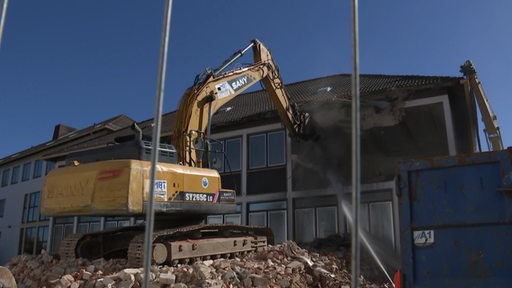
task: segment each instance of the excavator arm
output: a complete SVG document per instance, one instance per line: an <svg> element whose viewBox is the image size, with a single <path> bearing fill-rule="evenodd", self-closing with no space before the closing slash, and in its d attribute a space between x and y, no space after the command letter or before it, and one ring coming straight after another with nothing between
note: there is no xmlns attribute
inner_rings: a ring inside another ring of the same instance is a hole
<svg viewBox="0 0 512 288"><path fill-rule="evenodd" d="M304 138L309 134L305 127L309 119L309 115L298 110L296 104L291 102L290 98L285 89L277 67L272 58L268 49L259 40L252 40L248 46L235 53L218 68L209 72L201 78L196 78L196 83L185 92L176 114L173 132L173 143L177 151L179 161L185 165L195 167L203 167L202 156L198 153L204 145L204 139L209 127L211 116L230 100L239 95L258 82L262 81L284 125L292 136ZM253 64L225 72L224 70L252 47L254 58Z"/></svg>
<svg viewBox="0 0 512 288"><path fill-rule="evenodd" d="M485 94L482 85L477 76L475 68L473 64L469 59L461 67L461 71L466 78L469 83L470 89L473 93L475 97L477 103L485 126L484 132L488 142L491 151L495 151L504 149L501 135L499 127L497 120L497 116L495 115Z"/></svg>

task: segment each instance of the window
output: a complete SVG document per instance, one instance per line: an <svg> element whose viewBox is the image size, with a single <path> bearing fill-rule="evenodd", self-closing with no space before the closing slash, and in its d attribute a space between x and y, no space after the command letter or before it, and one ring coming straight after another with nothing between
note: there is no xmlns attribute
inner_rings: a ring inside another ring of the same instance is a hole
<svg viewBox="0 0 512 288"><path fill-rule="evenodd" d="M268 167L286 164L285 141L285 134L282 130L280 131L270 132L268 133L249 136L249 168L251 169Z"/></svg>
<svg viewBox="0 0 512 288"><path fill-rule="evenodd" d="M226 168L227 172L236 171L240 171L241 169L241 140L240 138L236 138L234 139L229 139L225 140L226 162Z"/></svg>
<svg viewBox="0 0 512 288"><path fill-rule="evenodd" d="M300 208L295 209L294 229L295 233L295 240L300 243L306 243L311 242L315 239L319 238L322 239L338 233L338 210L337 206L331 206L336 199L337 198L329 196L327 197L312 199L314 198L309 198L297 199L295 205ZM328 206L317 206L319 205L330 205Z"/></svg>
<svg viewBox="0 0 512 288"><path fill-rule="evenodd" d="M20 166L15 166L12 171L11 180L11 184L15 184L19 182Z"/></svg>
<svg viewBox="0 0 512 288"><path fill-rule="evenodd" d="M393 225L392 206L391 202L388 201L384 202L376 202L370 203L369 207L370 225L370 230L371 234L383 240L387 244L393 247L394 243Z"/></svg>
<svg viewBox="0 0 512 288"><path fill-rule="evenodd" d="M362 233L368 233L373 236L378 238L383 243L392 247L394 247L395 243L394 233L392 203L391 201L384 201L380 202L375 202L361 203L360 226L365 231ZM347 223L349 230L350 232L350 223Z"/></svg>
<svg viewBox="0 0 512 288"><path fill-rule="evenodd" d="M235 224L240 225L241 223L241 215L239 214L229 214L224 216L224 223L227 224Z"/></svg>
<svg viewBox="0 0 512 288"><path fill-rule="evenodd" d="M81 216L78 220L78 233L85 233L99 231L100 227L101 217Z"/></svg>
<svg viewBox="0 0 512 288"><path fill-rule="evenodd" d="M251 135L249 138L249 167L250 169L266 167L266 134L261 134L259 135Z"/></svg>
<svg viewBox="0 0 512 288"><path fill-rule="evenodd" d="M249 225L254 226L266 226L267 224L267 218L266 220L267 213L265 212L253 212L249 213Z"/></svg>
<svg viewBox="0 0 512 288"><path fill-rule="evenodd" d="M219 172L223 172L224 170L224 156L223 141L217 141L210 144L210 167L215 169L219 171Z"/></svg>
<svg viewBox="0 0 512 288"><path fill-rule="evenodd" d="M1 219L4 215L5 211L5 204L6 200L5 199L1 199L0 202L0 217Z"/></svg>
<svg viewBox="0 0 512 288"><path fill-rule="evenodd" d="M216 169L220 172L232 172L241 170L241 138L232 138L218 141L211 143L211 153L210 164L212 168Z"/></svg>
<svg viewBox="0 0 512 288"><path fill-rule="evenodd" d="M48 226L41 226L37 228L37 234L36 251L35 249L36 254L40 254L42 249L47 250L48 247L47 242L48 236L47 238L48 232Z"/></svg>
<svg viewBox="0 0 512 288"><path fill-rule="evenodd" d="M4 187L8 185L10 170L11 169L4 169L2 173L1 186L2 187Z"/></svg>
<svg viewBox="0 0 512 288"><path fill-rule="evenodd" d="M26 223L39 221L40 217L39 212L39 204L40 192L34 192L25 195L25 199L23 215L23 223Z"/></svg>
<svg viewBox="0 0 512 288"><path fill-rule="evenodd" d="M53 162L48 162L50 161L46 162L46 168L45 175L46 175L52 170L55 168L55 163Z"/></svg>
<svg viewBox="0 0 512 288"><path fill-rule="evenodd" d="M58 253L59 248L62 240L64 236L63 237L64 234L63 229L64 231L64 226L61 224L57 224L59 225L55 225L52 230L53 230L51 250L52 253Z"/></svg>
<svg viewBox="0 0 512 288"><path fill-rule="evenodd" d="M42 249L47 250L47 244L48 226L42 226L38 227L29 227L22 229L22 233L20 237L20 245L19 250L23 253L33 255L40 254Z"/></svg>
<svg viewBox="0 0 512 288"><path fill-rule="evenodd" d="M283 131L274 132L268 133L268 166L282 165L285 164L285 139Z"/></svg>
<svg viewBox="0 0 512 288"><path fill-rule="evenodd" d="M275 243L281 243L287 240L287 223L286 225L287 218L287 214L286 209L287 205L286 201L276 201L274 202L268 202L250 203L248 206L249 213L248 214L248 219L249 225L254 226L265 226L271 228L274 234L274 239Z"/></svg>
<svg viewBox="0 0 512 288"><path fill-rule="evenodd" d="M42 167L43 161L41 160L36 160L34 163L34 167L33 178L40 178L42 175Z"/></svg>
<svg viewBox="0 0 512 288"><path fill-rule="evenodd" d="M280 210L278 211L269 211L268 214L268 227L271 228L274 233L274 239L275 243L282 243L286 241L287 229L287 223L286 214L287 216L286 210Z"/></svg>
<svg viewBox="0 0 512 288"><path fill-rule="evenodd" d="M28 162L23 165L22 177L22 181L28 181L30 179L31 169L31 162Z"/></svg>
<svg viewBox="0 0 512 288"><path fill-rule="evenodd" d="M209 224L222 224L223 222L223 216L221 215L210 215L208 216L207 217L207 221L205 221Z"/></svg>
<svg viewBox="0 0 512 288"><path fill-rule="evenodd" d="M20 247L23 252L30 255L34 254L34 246L36 243L36 227L28 227L30 228L25 228L24 234L23 245L24 246Z"/></svg>
<svg viewBox="0 0 512 288"><path fill-rule="evenodd" d="M127 217L106 217L105 220L105 229L110 229L120 227L128 226L130 223L130 219Z"/></svg>
<svg viewBox="0 0 512 288"><path fill-rule="evenodd" d="M54 225L52 235L51 252L54 253L58 253L58 250L60 246L62 240L69 235L73 234L73 224L74 218L72 217L62 217L60 218L54 218Z"/></svg>
<svg viewBox="0 0 512 288"><path fill-rule="evenodd" d="M295 241L299 243L308 243L313 241L315 237L315 212L314 208L304 208L300 209L295 209Z"/></svg>
<svg viewBox="0 0 512 288"><path fill-rule="evenodd" d="M337 234L338 230L337 211L337 207L321 207L316 209L317 217L317 238L325 238L332 235Z"/></svg>

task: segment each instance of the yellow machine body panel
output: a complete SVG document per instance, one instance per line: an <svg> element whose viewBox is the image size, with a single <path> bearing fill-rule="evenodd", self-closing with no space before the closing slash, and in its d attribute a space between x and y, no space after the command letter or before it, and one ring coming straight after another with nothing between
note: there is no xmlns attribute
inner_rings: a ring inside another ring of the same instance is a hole
<svg viewBox="0 0 512 288"><path fill-rule="evenodd" d="M54 170L46 176L41 198L41 213L50 216L101 215L136 215L144 213L144 203L148 202L150 191L151 175L150 170L152 162L136 160L109 160L59 168ZM234 192L222 190L220 176L216 170L191 167L176 164L158 163L154 193L155 202L206 204L223 204L234 203Z"/></svg>

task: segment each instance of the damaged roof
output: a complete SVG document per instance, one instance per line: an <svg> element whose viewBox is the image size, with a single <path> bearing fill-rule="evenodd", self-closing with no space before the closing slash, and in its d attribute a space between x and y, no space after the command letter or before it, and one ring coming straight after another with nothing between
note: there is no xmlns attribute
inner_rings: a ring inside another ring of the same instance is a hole
<svg viewBox="0 0 512 288"><path fill-rule="evenodd" d="M81 141L69 141L72 137L64 135L59 138L36 146L7 157L0 159L0 165L44 150L46 155L64 155L72 151L86 150L92 148L115 144L118 139L136 134L133 128L134 120L124 115L120 115L83 129L71 132L75 139L80 137ZM399 95L398 91L407 91L408 97L413 97L421 91L432 91L438 89L445 89L455 86L460 86L461 77L429 76L399 75L360 75L360 93L362 101L376 99L385 99ZM257 91L242 94L236 97L221 108L212 118L212 128L214 132L226 129L237 129L236 125L257 125L262 121L278 121L277 115L271 100L266 91L262 89ZM312 103L336 99L350 100L351 94L351 74L339 74L287 84L286 89L292 101L305 106ZM163 114L161 137L170 136L175 116L175 111ZM153 119L148 119L137 123L142 130L144 135L151 135ZM108 129L109 133L99 134L94 132L103 129Z"/></svg>
<svg viewBox="0 0 512 288"><path fill-rule="evenodd" d="M416 91L441 89L459 84L463 77L436 76L394 75L360 75L360 95L362 100L372 100L387 97L389 93L398 90L412 90ZM213 116L212 123L212 127L215 128L251 121L258 119L275 117L276 115L274 107L270 98L265 90L259 90L252 92L242 94L232 100L225 105ZM351 96L351 74L340 74L298 82L286 85L286 89L292 101L295 102L301 106L305 106L312 102L319 102L327 100L340 99L350 100Z"/></svg>

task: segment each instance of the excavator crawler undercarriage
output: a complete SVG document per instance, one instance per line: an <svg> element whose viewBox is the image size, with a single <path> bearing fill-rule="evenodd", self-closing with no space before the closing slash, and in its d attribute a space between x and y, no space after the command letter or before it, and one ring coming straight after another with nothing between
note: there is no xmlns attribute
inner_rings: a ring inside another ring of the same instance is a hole
<svg viewBox="0 0 512 288"><path fill-rule="evenodd" d="M201 224L179 228L165 229L154 231L153 236L152 263L160 265L166 264L170 265L203 259L227 258L241 254L264 249L269 244L274 244L273 234L270 228L262 227L222 224ZM86 258L92 260L100 258L110 259L115 258L127 258L129 266L142 267L144 258L144 226L134 226L86 234L73 234L62 241L59 252L62 259Z"/></svg>

